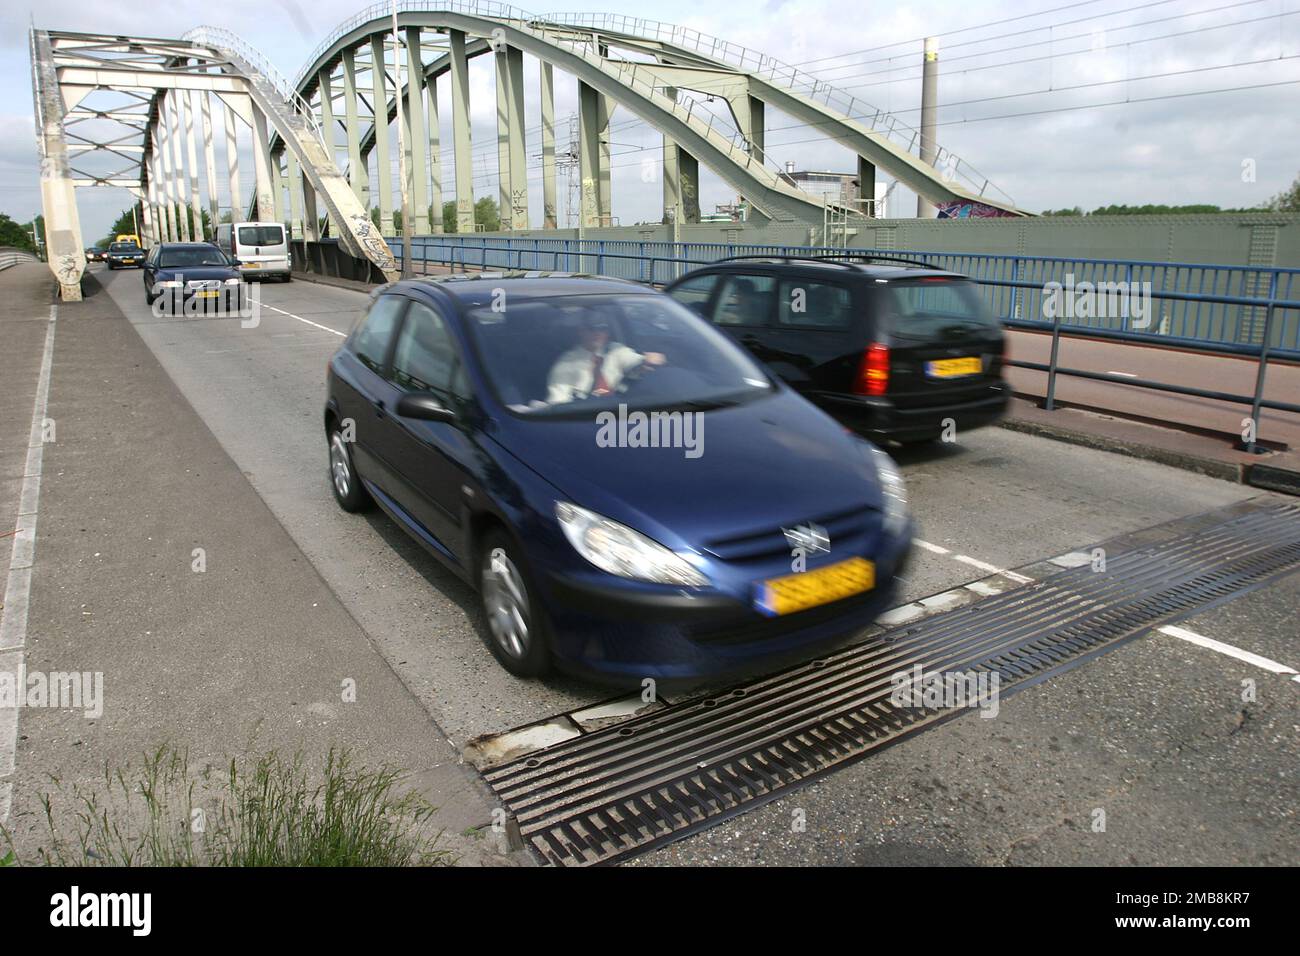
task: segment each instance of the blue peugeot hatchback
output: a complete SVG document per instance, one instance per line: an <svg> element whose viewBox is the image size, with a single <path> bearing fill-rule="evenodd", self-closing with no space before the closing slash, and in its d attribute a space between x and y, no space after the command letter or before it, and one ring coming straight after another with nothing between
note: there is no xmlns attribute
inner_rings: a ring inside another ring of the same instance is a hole
<svg viewBox="0 0 1300 956"><path fill-rule="evenodd" d="M344 510L356 511L373 502L481 595L485 641L502 665L518 676L539 676L553 666L617 682L733 676L815 653L868 623L889 605L911 544L912 528L902 479L889 455L849 432L769 373L736 344L670 297L632 282L557 274L504 274L401 282L383 287L329 364L325 423L332 490Z"/></svg>

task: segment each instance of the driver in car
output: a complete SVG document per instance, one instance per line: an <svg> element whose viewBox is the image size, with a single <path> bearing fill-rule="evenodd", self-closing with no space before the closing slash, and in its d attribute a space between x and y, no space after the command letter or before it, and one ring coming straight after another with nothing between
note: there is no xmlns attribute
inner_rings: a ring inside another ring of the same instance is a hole
<svg viewBox="0 0 1300 956"><path fill-rule="evenodd" d="M631 371L642 367L651 368L665 364L666 359L662 353L654 352L641 353L621 343L610 341L610 327L607 321L597 318L589 318L583 321L579 343L561 355L552 368L548 378L548 403L557 404L584 398L606 395L616 390Z"/></svg>

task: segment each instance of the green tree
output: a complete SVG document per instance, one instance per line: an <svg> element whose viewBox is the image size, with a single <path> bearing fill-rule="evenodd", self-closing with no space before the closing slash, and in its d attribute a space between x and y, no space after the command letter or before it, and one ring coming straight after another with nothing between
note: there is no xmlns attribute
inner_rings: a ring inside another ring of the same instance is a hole
<svg viewBox="0 0 1300 956"><path fill-rule="evenodd" d="M1300 176L1298 176L1292 185L1270 201L1267 208L1272 211L1281 212L1300 212Z"/></svg>
<svg viewBox="0 0 1300 956"><path fill-rule="evenodd" d="M34 253L38 251L30 233L30 227L17 223L4 213L0 213L0 246L12 247Z"/></svg>

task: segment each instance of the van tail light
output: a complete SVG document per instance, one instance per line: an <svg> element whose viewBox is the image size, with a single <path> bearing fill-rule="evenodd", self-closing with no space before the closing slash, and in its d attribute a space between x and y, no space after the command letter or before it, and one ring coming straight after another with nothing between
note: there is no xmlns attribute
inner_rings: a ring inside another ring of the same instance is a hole
<svg viewBox="0 0 1300 956"><path fill-rule="evenodd" d="M880 343L872 343L864 352L859 366L857 378L854 387L854 393L867 396L880 396L886 393L889 379L890 357L889 347Z"/></svg>

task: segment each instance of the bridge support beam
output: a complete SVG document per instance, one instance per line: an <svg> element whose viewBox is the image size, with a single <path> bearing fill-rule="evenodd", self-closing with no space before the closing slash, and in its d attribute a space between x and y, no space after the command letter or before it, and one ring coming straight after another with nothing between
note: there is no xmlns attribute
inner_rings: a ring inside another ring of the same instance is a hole
<svg viewBox="0 0 1300 956"><path fill-rule="evenodd" d="M159 158L160 178L159 182L163 200L166 226L166 233L169 242L179 241L179 225L177 220L174 197L174 180L172 170L170 136L166 117L167 109L165 93L158 102L158 111L157 138Z"/></svg>
<svg viewBox="0 0 1300 956"><path fill-rule="evenodd" d="M379 228L382 235L387 236L394 234L392 182L392 170L389 146L386 81L386 44L384 35L376 34L370 38L371 64L373 121L375 128L375 153L378 166L377 174L379 209Z"/></svg>
<svg viewBox="0 0 1300 956"><path fill-rule="evenodd" d="M674 224L698 223L700 219L699 190L699 160L676 144L665 138L663 146L663 182L665 221L671 220Z"/></svg>
<svg viewBox="0 0 1300 956"><path fill-rule="evenodd" d="M472 148L470 126L470 94L466 48L466 35L463 31L449 30L449 39L451 70L454 156L456 185L455 191L456 199L457 229L459 233L473 233L475 228L472 170Z"/></svg>
<svg viewBox="0 0 1300 956"><path fill-rule="evenodd" d="M272 171L274 221L283 224L288 224L288 217L286 209L285 193L287 188L287 179L285 172L284 163L288 156L289 151L285 150L272 155L271 160L271 173Z"/></svg>
<svg viewBox="0 0 1300 956"><path fill-rule="evenodd" d="M169 130L168 139L171 146L173 168L171 176L174 191L172 199L175 205L179 227L180 241L187 242L191 241L191 221L185 205L184 184L183 147L182 141L183 131L180 119L179 100L181 94L179 90L173 90L166 97Z"/></svg>
<svg viewBox="0 0 1300 956"><path fill-rule="evenodd" d="M432 219L430 227L432 233L439 234L444 233L443 212L443 197L440 143L440 118L436 75L427 78L425 86L427 108L426 113L426 122L428 137L428 160L430 184L429 201Z"/></svg>
<svg viewBox="0 0 1300 956"><path fill-rule="evenodd" d="M186 138L186 150L188 169L188 180L190 199L190 210L192 215L194 238L200 241L206 238L203 227L202 205L199 187L196 133L197 122L193 100L195 91L178 91L178 105L181 111Z"/></svg>
<svg viewBox="0 0 1300 956"><path fill-rule="evenodd" d="M250 103L250 112L253 146L256 198L256 215L258 221L279 221L275 193L275 185L272 178L272 158L269 151L269 137L266 117L262 112Z"/></svg>
<svg viewBox="0 0 1300 956"><path fill-rule="evenodd" d="M329 70L322 70L318 75L318 89L320 101L320 110L322 134L326 151L331 161L337 163L336 130L336 122L333 105L333 93L332 78ZM331 234L335 233L336 227L331 220L330 225Z"/></svg>
<svg viewBox="0 0 1300 956"><path fill-rule="evenodd" d="M291 150L285 149L285 155L287 162L287 185L289 197L289 211L290 233L294 238L301 239L305 238L302 214L302 180L298 160Z"/></svg>
<svg viewBox="0 0 1300 956"><path fill-rule="evenodd" d="M553 65L540 60L540 100L542 143L543 229L557 229L557 180L555 151L554 82Z"/></svg>
<svg viewBox="0 0 1300 956"><path fill-rule="evenodd" d="M360 146L360 130L358 112L355 55L353 49L345 49L342 55L344 84L345 125L347 140L348 162L348 177L354 193L368 212L370 207L367 170L363 164Z"/></svg>
<svg viewBox="0 0 1300 956"><path fill-rule="evenodd" d="M522 50L504 45L495 52L496 66L498 122L498 153L500 212L503 229L520 230L528 228L527 170L526 134L524 127L524 81L522 65Z"/></svg>
<svg viewBox="0 0 1300 956"><path fill-rule="evenodd" d="M860 156L857 159L858 198L861 202L861 208L866 216L874 218L878 214L874 206L876 171L875 165L865 158Z"/></svg>
<svg viewBox="0 0 1300 956"><path fill-rule="evenodd" d="M599 91L580 80L578 85L579 115L579 159L581 179L581 226L586 227L597 227L611 224L608 150L609 146L607 132L609 117L608 107Z"/></svg>
<svg viewBox="0 0 1300 956"><path fill-rule="evenodd" d="M216 228L220 220L217 186L216 166L211 109L211 96L205 92L199 92L199 97L205 168L209 215L213 239L215 239Z"/></svg>
<svg viewBox="0 0 1300 956"><path fill-rule="evenodd" d="M427 189L428 171L426 152L427 144L424 108L424 74L420 27L409 27L406 32L407 72L407 89L405 114L410 135L406 139L409 156L408 168L412 177L411 200L413 207L413 227L404 224L404 235L426 235L429 231L429 213Z"/></svg>
<svg viewBox="0 0 1300 956"><path fill-rule="evenodd" d="M141 210L142 226L143 233L140 238L144 248L149 248L155 243L155 236L152 205L148 197L151 190L151 184L148 184L148 188L136 191Z"/></svg>
<svg viewBox="0 0 1300 956"><path fill-rule="evenodd" d="M242 193L239 178L239 164L236 121L236 114L229 104L223 101L224 122L226 141L226 154L227 170L231 200L231 217L232 223L242 218L244 208L242 200Z"/></svg>

